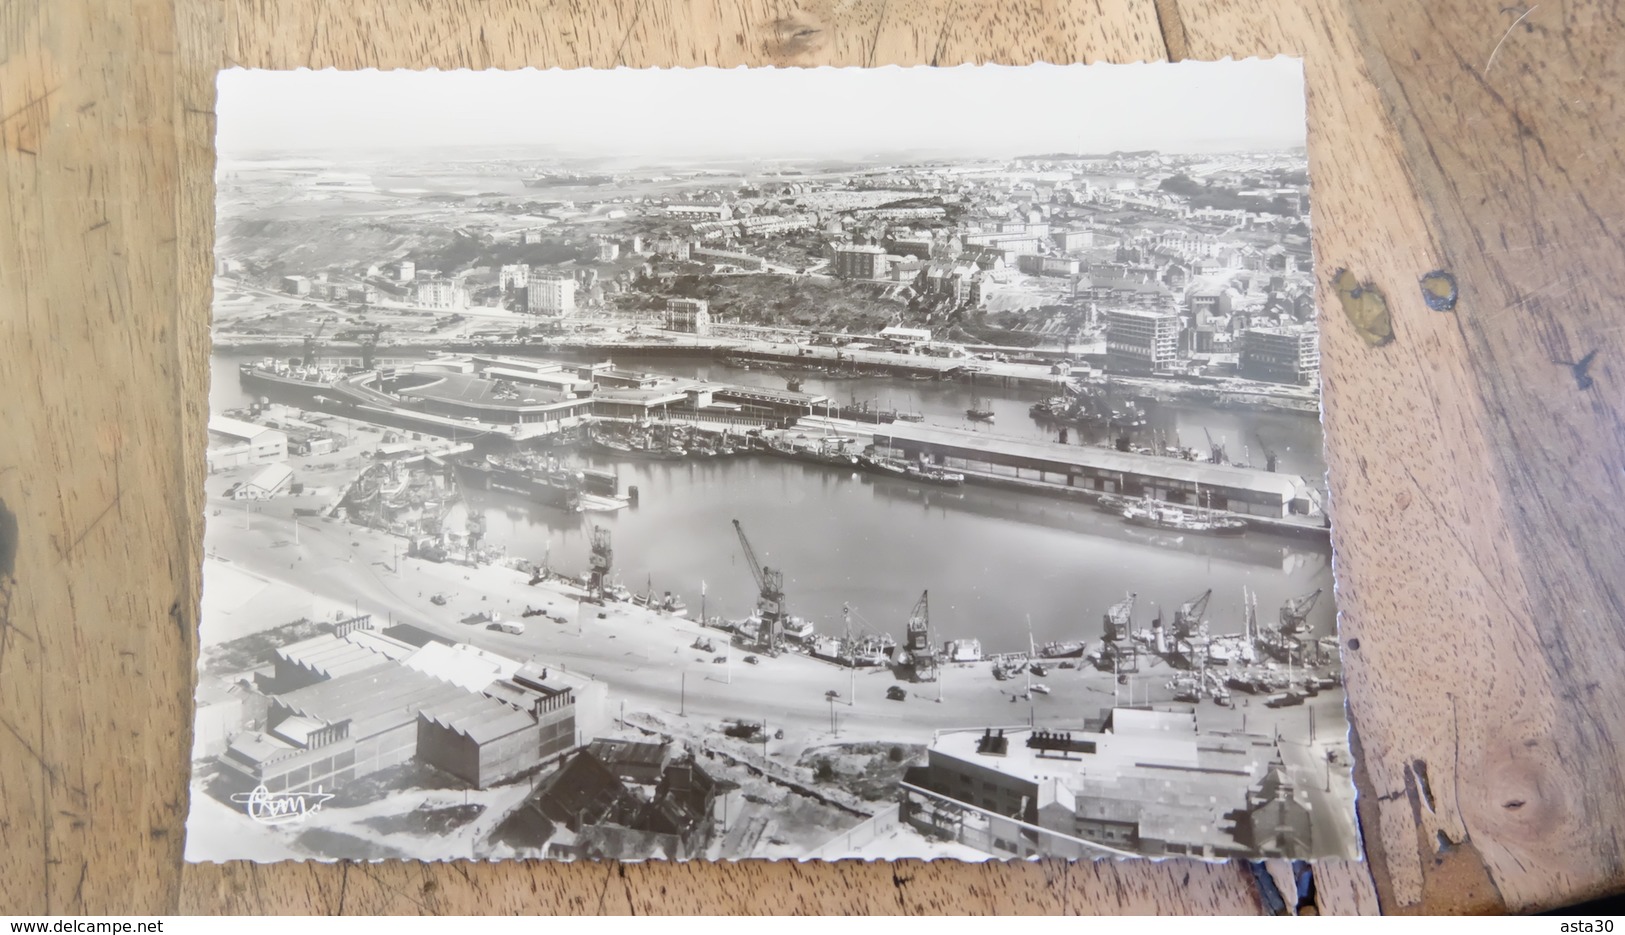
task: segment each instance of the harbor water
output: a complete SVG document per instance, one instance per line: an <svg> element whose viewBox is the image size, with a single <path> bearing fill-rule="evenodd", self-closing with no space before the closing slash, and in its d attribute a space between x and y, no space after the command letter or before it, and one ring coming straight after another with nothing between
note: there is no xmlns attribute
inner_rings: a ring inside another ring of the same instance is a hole
<svg viewBox="0 0 1625 935"><path fill-rule="evenodd" d="M687 602L690 613L744 617L752 608L756 589L731 520L740 519L762 563L784 571L788 610L829 633L842 630L842 608L850 608L854 628L882 631L901 639L910 610L922 590L929 590L935 639L977 638L989 652L1026 650L1029 628L1034 640L1099 639L1104 610L1130 592L1138 594L1133 626L1147 629L1159 608L1166 623L1180 603L1214 589L1207 616L1213 633L1241 632L1244 588L1256 593L1259 622L1273 625L1282 601L1324 588L1310 621L1317 634L1332 634L1335 626L1330 547L1322 540L1249 532L1233 539L1141 529L1085 505L1032 494L976 487L946 488L761 455L698 460L613 462L571 452L570 461L616 471L622 488L638 487L638 505L613 513L570 513L500 493L470 492L446 519L450 530L465 529L469 509L485 513L488 541L566 574L585 574L592 525L612 531L616 579L633 591L675 592ZM954 425L972 391L963 385L844 379L819 384L810 378L803 391L823 392L845 403L847 392L926 412L930 421ZM1319 428L1312 416L1265 416L1279 439L1283 470L1318 471ZM783 374L663 360L647 370L783 386ZM1028 391L1007 390L991 398L1001 434L1041 433L1026 415ZM251 398L238 387L235 359L222 354L213 360L213 411L244 405ZM1240 414L1187 411L1162 404L1151 418L1199 420L1238 435ZM1303 458L1295 468L1288 452Z"/></svg>

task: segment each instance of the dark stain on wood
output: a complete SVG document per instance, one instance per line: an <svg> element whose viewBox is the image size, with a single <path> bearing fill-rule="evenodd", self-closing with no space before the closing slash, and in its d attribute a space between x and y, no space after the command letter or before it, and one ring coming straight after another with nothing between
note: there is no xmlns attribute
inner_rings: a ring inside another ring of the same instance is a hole
<svg viewBox="0 0 1625 935"><path fill-rule="evenodd" d="M8 509L3 500L0 500L0 579L9 578L13 575L18 548L19 536L18 525L15 514Z"/></svg>
<svg viewBox="0 0 1625 935"><path fill-rule="evenodd" d="M1570 368L1579 390L1589 390L1594 384L1594 379L1588 372L1599 351L1593 349L1577 362L1565 361L1554 361L1554 363Z"/></svg>
<svg viewBox="0 0 1625 935"><path fill-rule="evenodd" d="M1336 271L1333 276L1332 285L1348 320L1362 339L1369 345L1375 347L1385 345L1394 339L1391 317L1387 303L1382 293L1369 283L1363 283L1349 270L1345 268Z"/></svg>
<svg viewBox="0 0 1625 935"><path fill-rule="evenodd" d="M1441 269L1430 272L1420 279L1420 285L1423 298L1427 306L1434 311L1449 312L1455 309L1458 298L1458 286L1455 277L1449 272Z"/></svg>

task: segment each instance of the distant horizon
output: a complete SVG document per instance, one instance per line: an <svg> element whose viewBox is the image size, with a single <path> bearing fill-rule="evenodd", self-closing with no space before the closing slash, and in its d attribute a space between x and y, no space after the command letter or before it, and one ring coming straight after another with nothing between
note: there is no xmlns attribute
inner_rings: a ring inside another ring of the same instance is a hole
<svg viewBox="0 0 1625 935"><path fill-rule="evenodd" d="M450 161L613 160L639 167L692 163L974 160L1152 151L1167 155L1205 156L1298 150L1307 147L1301 60L1282 57L1219 62L886 68L452 71L275 71L232 69L219 73L217 149L223 163L271 158L399 160L441 153Z"/></svg>

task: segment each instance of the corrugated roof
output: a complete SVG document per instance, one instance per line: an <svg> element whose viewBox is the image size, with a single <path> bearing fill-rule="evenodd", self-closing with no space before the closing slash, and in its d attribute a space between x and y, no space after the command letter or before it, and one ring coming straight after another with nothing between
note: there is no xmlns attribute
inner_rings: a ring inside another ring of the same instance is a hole
<svg viewBox="0 0 1625 935"><path fill-rule="evenodd" d="M433 641L401 659L404 666L456 685L470 692L480 691L494 681L511 678L523 665L520 661L488 652L466 644L449 645Z"/></svg>
<svg viewBox="0 0 1625 935"><path fill-rule="evenodd" d="M278 696L276 702L296 715L317 718L332 724L347 719L351 722L350 736L359 740L414 721L421 707L454 700L468 694L463 688L401 666L384 666L337 677Z"/></svg>
<svg viewBox="0 0 1625 935"><path fill-rule="evenodd" d="M276 650L276 655L290 664L308 669L328 679L377 667L391 661L403 659L415 652L416 647L374 631L358 630L344 637L325 634L281 647Z"/></svg>
<svg viewBox="0 0 1625 935"><path fill-rule="evenodd" d="M441 701L422 707L418 715L446 729L465 735L478 744L484 744L534 726L537 722L535 715L484 695L469 693L460 698Z"/></svg>

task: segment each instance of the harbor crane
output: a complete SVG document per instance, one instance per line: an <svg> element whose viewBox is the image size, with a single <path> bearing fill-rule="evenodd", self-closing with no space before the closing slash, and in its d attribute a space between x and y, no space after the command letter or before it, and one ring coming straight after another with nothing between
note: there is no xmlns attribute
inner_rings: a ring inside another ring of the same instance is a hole
<svg viewBox="0 0 1625 935"><path fill-rule="evenodd" d="M326 321L319 323L314 332L306 334L303 339L303 353L301 364L308 370L315 370L316 356L320 347L319 341L326 327Z"/></svg>
<svg viewBox="0 0 1625 935"><path fill-rule="evenodd" d="M371 329L361 335L359 340L361 352L361 367L363 371L370 371L374 368L377 343L385 326L377 324Z"/></svg>
<svg viewBox="0 0 1625 935"><path fill-rule="evenodd" d="M936 652L929 632L929 616L928 591L924 591L912 611L908 620L906 649L912 662L914 676L917 681L934 681L938 679Z"/></svg>
<svg viewBox="0 0 1625 935"><path fill-rule="evenodd" d="M610 531L602 527L594 526L590 538L589 577L588 592L601 601L604 597L609 573L612 566L613 554Z"/></svg>
<svg viewBox="0 0 1625 935"><path fill-rule="evenodd" d="M1264 440L1261 434L1255 432L1255 438L1258 442L1265 456L1266 464L1266 470L1270 472L1276 472L1278 463L1278 458L1277 454Z"/></svg>
<svg viewBox="0 0 1625 935"><path fill-rule="evenodd" d="M758 643L769 650L776 645L784 614L783 571L763 566L758 559L740 521L736 518L733 523L746 558L759 589L757 608L761 621L761 628L758 633Z"/></svg>
<svg viewBox="0 0 1625 935"><path fill-rule="evenodd" d="M1291 598L1284 602L1279 612L1280 630L1286 634L1296 634L1308 630L1308 616L1316 604L1324 589L1318 588L1309 594L1295 598Z"/></svg>
<svg viewBox="0 0 1625 935"><path fill-rule="evenodd" d="M1132 671L1138 671L1138 647L1132 643L1131 622L1137 594L1130 592L1125 599L1110 606L1103 617L1103 644L1100 660L1100 667L1108 671L1122 672L1131 671L1125 664L1125 653L1121 644L1127 643L1134 656Z"/></svg>
<svg viewBox="0 0 1625 935"><path fill-rule="evenodd" d="M1226 464L1228 461L1227 452L1223 444L1214 441L1213 437L1209 431L1204 427L1203 431L1206 436L1210 448L1209 463L1220 465Z"/></svg>
<svg viewBox="0 0 1625 935"><path fill-rule="evenodd" d="M1179 640L1188 640L1194 636L1198 635L1212 592L1210 588L1197 597L1183 602L1175 611L1172 623L1175 638Z"/></svg>

